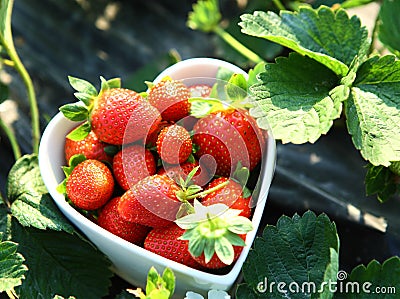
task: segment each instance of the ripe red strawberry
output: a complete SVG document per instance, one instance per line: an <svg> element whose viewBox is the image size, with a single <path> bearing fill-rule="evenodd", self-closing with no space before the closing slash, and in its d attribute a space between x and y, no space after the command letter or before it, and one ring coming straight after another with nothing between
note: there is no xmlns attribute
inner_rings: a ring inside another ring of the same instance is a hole
<svg viewBox="0 0 400 299"><path fill-rule="evenodd" d="M166 127L171 125L172 124L166 121L161 121L158 125L156 129L151 133L147 135L144 141L144 145L149 146L147 147L152 147L156 146L158 135L162 129Z"/></svg>
<svg viewBox="0 0 400 299"><path fill-rule="evenodd" d="M156 166L156 161L152 153L147 149L141 145L134 144L129 146L124 147L114 156L113 163L113 172L116 180L123 189L127 190L134 185L139 181L144 178L151 175L155 174L157 169Z"/></svg>
<svg viewBox="0 0 400 299"><path fill-rule="evenodd" d="M228 266L220 260L216 254L215 252L210 261L206 263L204 253L201 254L201 255L197 257L193 257L196 262L202 266L208 269L220 269ZM243 249L243 246L233 246L234 253L233 262L235 262L239 257ZM238 235L244 240L245 240L246 235Z"/></svg>
<svg viewBox="0 0 400 299"><path fill-rule="evenodd" d="M176 195L176 194L180 189L176 183L170 178L164 175L160 175L156 174L156 175L146 177L137 183L130 189L123 194L118 206L118 212L122 218L128 221L133 222L152 227L163 227L169 225L176 219L176 215L181 204Z"/></svg>
<svg viewBox="0 0 400 299"><path fill-rule="evenodd" d="M66 182L66 193L68 197L76 207L86 210L95 210L103 206L112 196L114 189L114 180L111 172L105 164L97 160L89 159L80 163L73 169Z"/></svg>
<svg viewBox="0 0 400 299"><path fill-rule="evenodd" d="M120 217L117 211L117 208L120 197L113 198L102 207L99 213L97 220L97 224L115 235L119 237L137 245L141 245L151 228L131 222L126 221Z"/></svg>
<svg viewBox="0 0 400 299"><path fill-rule="evenodd" d="M194 127L193 143L199 146L199 150L195 154L199 157L206 155L210 155L215 159L204 159L204 163L211 168L216 168L216 174L222 176L228 177L232 175L236 168L238 162L251 171L261 160L261 150L264 146L265 141L261 131L257 126L254 119L245 110L231 109L213 112L198 121Z"/></svg>
<svg viewBox="0 0 400 299"><path fill-rule="evenodd" d="M186 230L182 229L175 224L172 224L166 227L155 228L150 231L146 238L144 242L144 248L161 256L196 269L202 268L195 260L189 252L188 247L189 242L186 240L180 240L179 237L181 237Z"/></svg>
<svg viewBox="0 0 400 299"><path fill-rule="evenodd" d="M157 128L158 124L161 120L159 113L156 108L152 106L143 98L137 93L131 90L120 88L112 88L101 93L95 102L91 115L91 119L92 129L101 140L108 143L118 145L130 143L143 139Z"/></svg>
<svg viewBox="0 0 400 299"><path fill-rule="evenodd" d="M243 211L238 215L250 218L251 215L250 198L244 198L242 194L243 193L242 186L236 182L232 180L225 177L220 177L215 179L209 184L205 190L208 190L224 182L229 181L228 185L227 185L220 189L218 189L209 194L204 198L203 197L202 203L205 207L213 204L222 203L226 205L230 208Z"/></svg>
<svg viewBox="0 0 400 299"><path fill-rule="evenodd" d="M165 168L161 168L157 173L161 175L166 175L173 179L175 182L179 182L180 177L185 180L190 172L196 167L200 165L198 161L192 162L187 161L179 165L166 165ZM207 184L211 178L207 171L204 167L200 167L195 174L192 179L195 185L203 186Z"/></svg>
<svg viewBox="0 0 400 299"><path fill-rule="evenodd" d="M170 121L177 121L189 115L190 108L190 104L188 100L190 96L190 93L188 89L181 81L175 80L162 80L151 88L148 93L148 101L160 111L163 120Z"/></svg>
<svg viewBox="0 0 400 299"><path fill-rule="evenodd" d="M157 143L157 151L162 160L170 164L177 164L185 162L188 158L192 152L192 141L189 132L183 127L175 124L162 129L158 136Z"/></svg>
<svg viewBox="0 0 400 299"><path fill-rule="evenodd" d="M78 141L72 140L68 138L65 139L65 144L64 148L65 156L67 163L73 155L79 154L83 154L87 159L93 159L110 162L113 160L112 156L107 155L104 149L108 145L100 140L92 130L84 139Z"/></svg>
<svg viewBox="0 0 400 299"><path fill-rule="evenodd" d="M124 143L131 143L143 139L157 128L158 124L161 120L161 116L158 110L139 94L134 91L120 87L120 79L112 79L107 81L103 78L100 92L90 83L81 79L69 77L70 82L73 88L77 91L75 95L84 105L77 103L68 104L60 107L60 111L69 119L75 121L87 121L69 134L69 138L76 140L82 140L92 129L100 140L109 144L120 145Z"/></svg>

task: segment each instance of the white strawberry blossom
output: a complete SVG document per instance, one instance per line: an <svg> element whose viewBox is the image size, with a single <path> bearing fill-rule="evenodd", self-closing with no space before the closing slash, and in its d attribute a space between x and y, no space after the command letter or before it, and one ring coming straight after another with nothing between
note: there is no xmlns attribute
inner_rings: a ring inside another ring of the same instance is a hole
<svg viewBox="0 0 400 299"><path fill-rule="evenodd" d="M208 299L231 299L231 296L227 293L224 291L214 290L210 290L208 293ZM187 292L186 295L187 296L183 299L205 299L203 296L197 293L193 292Z"/></svg>

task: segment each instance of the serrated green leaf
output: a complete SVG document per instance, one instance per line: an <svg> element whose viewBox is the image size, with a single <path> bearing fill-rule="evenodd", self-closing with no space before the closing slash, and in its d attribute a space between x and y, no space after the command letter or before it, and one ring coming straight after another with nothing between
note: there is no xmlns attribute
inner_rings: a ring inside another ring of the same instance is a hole
<svg viewBox="0 0 400 299"><path fill-rule="evenodd" d="M395 195L398 189L398 185L396 182L396 176L389 168L382 166L375 166L371 164L368 164L368 168L365 180L366 195L370 196L371 195L377 195L378 200L381 202L385 202L391 198Z"/></svg>
<svg viewBox="0 0 400 299"><path fill-rule="evenodd" d="M378 31L378 37L382 43L386 45L390 49L394 52L398 51L396 52L398 56L400 53L400 20L399 16L400 6L400 1L384 0L381 6L379 14Z"/></svg>
<svg viewBox="0 0 400 299"><path fill-rule="evenodd" d="M7 193L8 199L12 202L11 209L14 217L18 219L23 226L32 226L41 229L51 229L71 233L75 231L71 224L61 213L54 203L47 190L42 179L39 168L37 155L33 154L24 156L16 162L10 171L8 176L7 187Z"/></svg>
<svg viewBox="0 0 400 299"><path fill-rule="evenodd" d="M193 4L192 11L188 15L187 26L194 30L200 30L206 32L210 32L214 30L218 25L221 19L221 15L219 11L218 2L217 0L200 0L196 2L198 3Z"/></svg>
<svg viewBox="0 0 400 299"><path fill-rule="evenodd" d="M239 284L235 294L237 299L257 299L261 297L256 293L251 288L248 284L244 283L240 283L242 284ZM263 298L272 298L267 296L269 295L267 294L263 296L265 297Z"/></svg>
<svg viewBox="0 0 400 299"><path fill-rule="evenodd" d="M358 56L362 59L365 59L368 53L369 45L368 33L365 27L361 27L360 20L355 16L349 18L345 10L341 9L334 11L330 8L325 6L321 6L317 9L313 9L308 7L301 7L298 12L281 11L279 16L271 11L267 12L259 11L254 12L253 15L245 14L241 16L242 22L238 23L242 28L242 32L246 34L259 37L264 38L289 48L299 53L310 57L329 68L339 76L345 76L354 57Z"/></svg>
<svg viewBox="0 0 400 299"><path fill-rule="evenodd" d="M337 250L333 248L330 248L330 262L327 266L325 270L323 281L328 282L337 282L337 278L339 269L339 254ZM329 299L333 298L333 293L329 284L325 284L322 289L317 291L321 293L318 299Z"/></svg>
<svg viewBox="0 0 400 299"><path fill-rule="evenodd" d="M98 95L98 93L95 87L89 82L85 80L78 78L70 76L68 76L68 79L70 84L77 92L81 93L85 93L89 95L94 97Z"/></svg>
<svg viewBox="0 0 400 299"><path fill-rule="evenodd" d="M349 99L345 103L345 107L347 126L355 147L360 150L362 156L374 165L390 166L391 161L400 161L400 62L395 60L394 55L388 55L380 58L376 57L371 58L361 65L357 73L357 76L350 93Z"/></svg>
<svg viewBox="0 0 400 299"><path fill-rule="evenodd" d="M400 288L400 280L398 279L400 276L400 260L398 256L387 259L382 264L375 260L371 261L366 268L364 265L360 265L353 269L346 282L344 283L356 283L359 287L360 292L347 292L343 297L347 299L370 298L396 298L398 291ZM379 290L379 293L375 292Z"/></svg>
<svg viewBox="0 0 400 299"><path fill-rule="evenodd" d="M60 107L59 109L67 119L74 121L82 121L87 120L89 116L89 112L87 107L82 105L78 103L73 103L71 104L67 104Z"/></svg>
<svg viewBox="0 0 400 299"><path fill-rule="evenodd" d="M17 250L19 245L10 241L2 241L2 235L0 232L0 293L7 291L9 291L22 284L22 280L25 278L25 274L28 269L24 264L24 258Z"/></svg>
<svg viewBox="0 0 400 299"><path fill-rule="evenodd" d="M11 237L10 232L11 226L11 222L12 216L9 210L4 203L0 203L0 235L2 235L2 239L5 240L10 240Z"/></svg>
<svg viewBox="0 0 400 299"><path fill-rule="evenodd" d="M77 141L83 140L89 134L91 130L91 126L90 122L87 121L85 122L70 132L66 137L72 140Z"/></svg>
<svg viewBox="0 0 400 299"><path fill-rule="evenodd" d="M243 266L244 279L247 285L242 287L239 298L240 299L262 296L262 298L285 298L289 294L280 293L276 287L270 288L269 282L281 282L286 284L295 283L300 286L304 283L314 283L318 291L325 281L336 281L338 259L339 241L335 226L324 213L318 216L309 211L300 217L296 214L291 218L283 216L279 219L276 226L267 225L261 237L257 238ZM311 294L297 293L290 293L290 298L332 298L334 293L325 291L321 293L316 292Z"/></svg>
<svg viewBox="0 0 400 299"><path fill-rule="evenodd" d="M110 285L110 278L112 274L109 268L111 263L96 249L91 244L75 234L69 234L62 232L57 232L50 230L40 230L33 228L21 226L18 222L13 221L12 230L13 236L13 240L19 243L19 250L26 260L26 264L29 269L24 282L17 290L20 298L51 298L56 295L66 297L73 296L77 298L94 299L101 298L108 294L108 288Z"/></svg>
<svg viewBox="0 0 400 299"><path fill-rule="evenodd" d="M330 70L312 59L293 53L287 58L278 58L275 64L271 63L266 64L266 71L259 75L260 83L252 86L251 91L256 97L255 108L250 108L250 114L256 119L259 126L267 130L266 125L271 128L274 138L279 139L284 143L289 142L300 144L307 142L315 142L322 134L326 134L333 124L333 120L340 117L342 106L339 98L330 96L330 91L338 84L338 77Z"/></svg>

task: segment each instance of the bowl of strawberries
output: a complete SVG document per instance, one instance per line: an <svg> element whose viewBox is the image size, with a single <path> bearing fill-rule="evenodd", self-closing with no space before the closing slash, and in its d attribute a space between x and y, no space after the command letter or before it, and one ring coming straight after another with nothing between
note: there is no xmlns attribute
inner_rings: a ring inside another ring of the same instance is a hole
<svg viewBox="0 0 400 299"><path fill-rule="evenodd" d="M248 110L256 104L246 89L247 73L228 62L210 58L194 58L179 62L168 68L148 84L148 90L141 93L122 87L119 79L102 79L99 90L85 80L69 76L69 81L79 101L62 106L59 113L49 122L42 136L39 151L39 166L48 191L63 214L112 261L114 273L136 286L144 287L148 270L153 266L160 271L169 266L176 276L176 296L182 296L187 290L205 294L210 289L229 290L237 280L260 223L274 171L276 155L275 141L268 130L261 129Z"/></svg>

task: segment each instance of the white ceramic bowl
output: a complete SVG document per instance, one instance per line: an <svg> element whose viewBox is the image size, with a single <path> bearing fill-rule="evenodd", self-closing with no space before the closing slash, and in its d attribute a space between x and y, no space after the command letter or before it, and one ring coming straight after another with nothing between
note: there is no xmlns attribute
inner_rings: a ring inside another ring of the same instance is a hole
<svg viewBox="0 0 400 299"><path fill-rule="evenodd" d="M41 174L48 191L63 214L77 227L110 259L113 265L113 271L118 275L135 286L144 287L146 281L147 273L151 266L155 266L158 271L162 272L165 267L171 267L176 277L176 290L174 298L183 298L186 291L194 291L205 295L209 289L228 290L232 287L239 275L243 264L246 258L260 223L275 167L276 155L276 146L273 138L268 138L267 149L263 158L263 163L259 183L258 201L252 219L254 230L247 234L246 244L239 258L229 272L223 275L210 274L205 272L193 269L155 254L122 239L105 230L86 218L65 201L64 196L56 191L56 187L65 178L61 166L65 164L64 155L64 146L65 136L77 123L68 120L59 112L49 123L45 130L41 139L39 151L39 163ZM154 81L158 81L167 75L174 79L199 78L214 78L219 67L224 67L238 73L246 74L241 69L229 63L220 60L207 58L194 58L179 62L162 72Z"/></svg>

